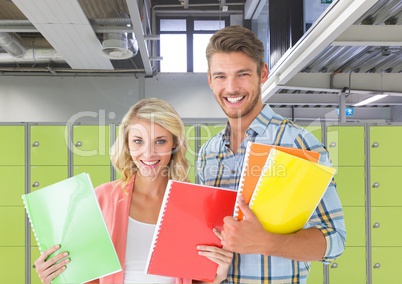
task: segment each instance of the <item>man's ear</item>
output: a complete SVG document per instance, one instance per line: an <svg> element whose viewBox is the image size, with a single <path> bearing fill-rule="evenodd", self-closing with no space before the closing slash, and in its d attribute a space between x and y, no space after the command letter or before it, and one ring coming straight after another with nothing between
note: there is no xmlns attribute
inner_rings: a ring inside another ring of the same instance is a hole
<svg viewBox="0 0 402 284"><path fill-rule="evenodd" d="M261 70L261 76L260 81L261 79L261 84L265 83L267 81L269 73L267 64L265 62L264 65L262 69Z"/></svg>
<svg viewBox="0 0 402 284"><path fill-rule="evenodd" d="M210 71L208 68L207 76L208 84L212 90L212 83Z"/></svg>

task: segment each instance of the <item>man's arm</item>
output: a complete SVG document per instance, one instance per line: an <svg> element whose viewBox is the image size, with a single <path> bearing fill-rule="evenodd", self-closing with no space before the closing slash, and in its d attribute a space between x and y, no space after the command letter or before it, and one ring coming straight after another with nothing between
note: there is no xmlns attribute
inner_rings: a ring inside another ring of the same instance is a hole
<svg viewBox="0 0 402 284"><path fill-rule="evenodd" d="M323 260L327 252L327 242L326 238L320 229L313 227L301 230L295 233L286 235L276 234L265 231L263 227L255 215L244 201L240 201L240 210L245 214L245 219L241 221L236 221L230 216L225 217L224 222L224 228L222 232L222 245L228 249L235 252L245 254L261 254L282 257L299 261L316 261Z"/></svg>

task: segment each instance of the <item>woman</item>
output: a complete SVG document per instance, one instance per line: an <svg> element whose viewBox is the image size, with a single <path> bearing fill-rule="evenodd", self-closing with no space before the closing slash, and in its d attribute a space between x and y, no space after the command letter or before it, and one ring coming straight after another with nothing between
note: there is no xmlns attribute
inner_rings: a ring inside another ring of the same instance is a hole
<svg viewBox="0 0 402 284"><path fill-rule="evenodd" d="M93 283L191 283L191 279L176 279L169 277L144 274L144 269L167 183L169 179L186 181L189 164L185 157L187 146L183 123L175 110L167 103L159 99L152 98L142 100L133 106L125 116L120 127L118 137L111 151L111 159L114 166L121 174L121 178L115 181L104 184L96 188L97 197L123 269L122 271L99 279ZM61 253L47 260L51 254L58 250L61 246L55 246L44 252L35 262L36 270L43 283L47 283L64 271L69 260L67 252ZM200 253L218 264L217 274L214 283L219 283L225 279L232 259L232 253L222 248L200 245L198 248ZM221 238L220 233L215 231L217 236Z"/></svg>

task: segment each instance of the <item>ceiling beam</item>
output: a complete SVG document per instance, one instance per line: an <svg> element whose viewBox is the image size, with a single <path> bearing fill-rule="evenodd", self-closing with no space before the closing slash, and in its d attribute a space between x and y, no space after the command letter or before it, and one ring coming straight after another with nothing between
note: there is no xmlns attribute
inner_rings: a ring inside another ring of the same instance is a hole
<svg viewBox="0 0 402 284"><path fill-rule="evenodd" d="M73 69L89 69L110 70L114 69L110 60L103 55L102 50L102 46L80 5L77 0L56 0L52 1L40 0L30 1L32 0L13 0L14 4L21 10L28 19Z"/></svg>
<svg viewBox="0 0 402 284"><path fill-rule="evenodd" d="M376 0L343 0L334 2L331 5L321 16L304 36L297 42L295 46L290 49L283 55L278 63L272 68L271 73L267 81L262 85L262 97L263 101L267 101L272 95L278 91L278 85L284 85L321 52L327 47L341 34L356 21L369 9L378 1Z"/></svg>
<svg viewBox="0 0 402 284"><path fill-rule="evenodd" d="M137 0L126 0L129 11L132 24L133 31L137 40L139 51L144 67L146 75L151 76L153 75L153 73L146 41L145 38L139 10Z"/></svg>
<svg viewBox="0 0 402 284"><path fill-rule="evenodd" d="M334 41L331 45L338 46L402 46L402 25L352 25L338 37Z"/></svg>

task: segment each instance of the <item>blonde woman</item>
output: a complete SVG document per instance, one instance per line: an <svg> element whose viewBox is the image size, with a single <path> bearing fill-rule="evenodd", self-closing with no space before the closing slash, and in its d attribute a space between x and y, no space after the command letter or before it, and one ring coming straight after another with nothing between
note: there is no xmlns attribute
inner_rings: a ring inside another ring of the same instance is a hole
<svg viewBox="0 0 402 284"><path fill-rule="evenodd" d="M165 101L154 98L141 100L133 106L124 117L121 123L117 139L111 150L111 161L117 171L121 174L121 178L115 181L103 184L96 188L97 197L123 269L123 271L98 279L93 283L192 283L191 279L177 279L169 277L145 274L144 270L152 239L166 187L169 179L186 181L189 165L185 157L187 145L183 123L176 111ZM47 260L49 256L61 247L56 246L49 249L41 255L35 263L37 272L43 283L48 283L67 268L69 262L75 260L69 258L67 251ZM220 248L208 246L199 246L199 252L218 264L218 269L214 283L219 283L225 279L232 259L232 253Z"/></svg>

